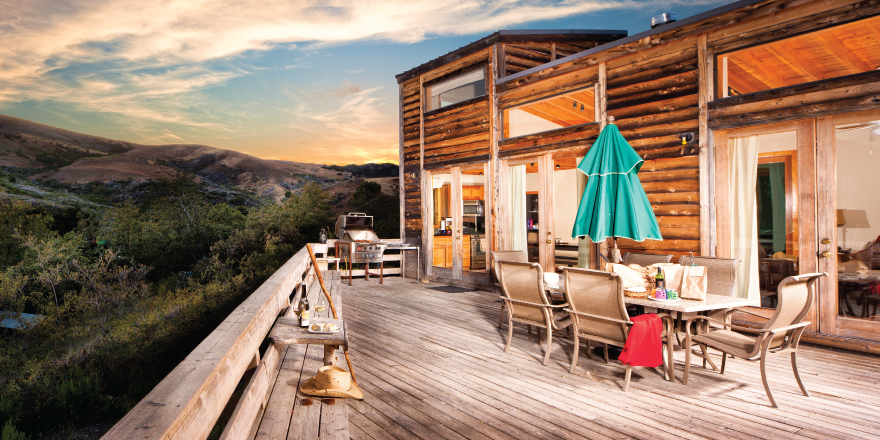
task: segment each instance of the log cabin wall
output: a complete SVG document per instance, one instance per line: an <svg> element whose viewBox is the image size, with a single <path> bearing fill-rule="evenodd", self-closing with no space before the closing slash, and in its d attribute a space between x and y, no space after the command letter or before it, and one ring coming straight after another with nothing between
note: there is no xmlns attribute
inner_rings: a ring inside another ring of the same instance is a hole
<svg viewBox="0 0 880 440"><path fill-rule="evenodd" d="M645 161L639 175L661 229L662 241L648 240L640 243L625 239L617 240L622 253L630 251L671 253L677 257L690 252L700 255L699 110L698 99L698 59L696 38L689 38L673 45L647 50L636 56L628 56L608 62L606 83L607 113L613 117L623 136ZM679 134L691 133L695 138L683 146Z"/></svg>
<svg viewBox="0 0 880 440"><path fill-rule="evenodd" d="M400 98L402 110L401 125L403 158L401 164L401 172L403 176L402 204L403 218L403 233L402 237L407 243L419 245L422 230L420 168L421 170L421 157L420 153L421 143L421 98L419 77L401 84ZM413 264L408 267L417 267Z"/></svg>
<svg viewBox="0 0 880 440"><path fill-rule="evenodd" d="M563 58L597 46L601 43L597 41L568 41L566 42L526 42L502 43L503 63L503 77L554 61L559 58Z"/></svg>

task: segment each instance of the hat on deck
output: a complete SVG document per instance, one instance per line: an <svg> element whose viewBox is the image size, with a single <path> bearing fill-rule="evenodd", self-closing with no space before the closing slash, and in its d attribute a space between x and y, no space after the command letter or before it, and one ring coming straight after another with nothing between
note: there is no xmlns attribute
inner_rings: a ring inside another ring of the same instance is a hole
<svg viewBox="0 0 880 440"><path fill-rule="evenodd" d="M362 401L364 397L363 393L357 384L351 380L351 374L345 369L335 366L322 366L314 377L306 381L300 388L301 392L308 395L324 397L352 398Z"/></svg>

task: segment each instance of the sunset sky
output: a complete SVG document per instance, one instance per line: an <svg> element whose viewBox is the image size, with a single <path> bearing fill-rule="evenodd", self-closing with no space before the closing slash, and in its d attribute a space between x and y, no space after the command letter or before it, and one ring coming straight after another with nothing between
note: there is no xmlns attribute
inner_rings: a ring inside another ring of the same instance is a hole
<svg viewBox="0 0 880 440"><path fill-rule="evenodd" d="M0 0L0 113L83 133L147 144L195 143L236 150L264 158L324 163L398 162L398 89L394 76L500 29L623 29L632 34L650 29L650 17L669 10L684 18L730 2L693 0L635 1L580 1L500 0L496 2L427 0L361 2L351 1L191 0L187 1L65 0Z"/></svg>

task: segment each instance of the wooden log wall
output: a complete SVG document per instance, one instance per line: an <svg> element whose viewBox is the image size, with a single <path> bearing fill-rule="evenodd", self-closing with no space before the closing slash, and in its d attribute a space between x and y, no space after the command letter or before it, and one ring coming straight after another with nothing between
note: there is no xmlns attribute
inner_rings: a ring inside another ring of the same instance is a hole
<svg viewBox="0 0 880 440"><path fill-rule="evenodd" d="M490 133L489 118L490 112L487 95L424 114L424 163L425 169L438 169L465 163L486 162L490 159L489 131Z"/></svg>
<svg viewBox="0 0 880 440"><path fill-rule="evenodd" d="M402 169L403 175L403 190L404 232L407 242L415 244L420 243L420 237L422 229L421 218L421 193L420 180L421 158L420 154L421 148L421 117L420 82L418 77L403 84L401 96L403 108L403 142L404 157Z"/></svg>
<svg viewBox="0 0 880 440"><path fill-rule="evenodd" d="M635 242L631 240L618 239L618 246L624 251L673 253L679 255L691 252L699 256L700 241L699 121L697 50L695 39L689 39L687 44L648 50L638 56L609 61L607 69L607 113L615 118L615 122L624 137L645 161L639 175L660 226L663 241ZM682 145L681 133L692 133L695 138L686 145Z"/></svg>

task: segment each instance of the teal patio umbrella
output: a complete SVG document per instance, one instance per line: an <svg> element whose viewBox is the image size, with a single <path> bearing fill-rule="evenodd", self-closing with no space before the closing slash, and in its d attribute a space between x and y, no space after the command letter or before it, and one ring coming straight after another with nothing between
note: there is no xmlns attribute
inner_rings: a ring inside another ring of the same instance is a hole
<svg viewBox="0 0 880 440"><path fill-rule="evenodd" d="M615 262L619 261L616 238L621 237L641 242L647 239L662 240L657 221L638 176L638 172L644 162L623 137L614 123L608 123L577 168L588 177L573 228L572 237L588 237L594 242L599 242L609 237L614 237L614 247L612 252Z"/></svg>

